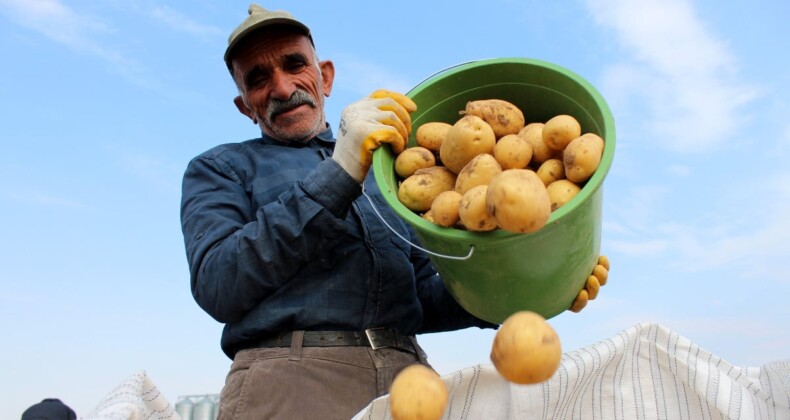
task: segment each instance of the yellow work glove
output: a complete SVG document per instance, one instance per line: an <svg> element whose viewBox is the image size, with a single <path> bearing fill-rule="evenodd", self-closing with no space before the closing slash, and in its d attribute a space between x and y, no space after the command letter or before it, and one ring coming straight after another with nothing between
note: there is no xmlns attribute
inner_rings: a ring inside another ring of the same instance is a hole
<svg viewBox="0 0 790 420"><path fill-rule="evenodd" d="M591 274L588 277L584 287L579 293L570 307L569 310L576 313L580 312L587 304L589 300L592 300L596 298L599 292L601 286L605 285L608 279L608 274L610 266L609 260L606 256L600 255L598 261Z"/></svg>
<svg viewBox="0 0 790 420"><path fill-rule="evenodd" d="M362 182L366 176L372 163L372 153L383 143L389 143L395 155L401 153L406 146L411 129L411 120L410 113L416 111L416 104L403 94L381 89L376 91L369 96L348 106L342 113L336 145L332 157L343 169L357 181Z"/></svg>

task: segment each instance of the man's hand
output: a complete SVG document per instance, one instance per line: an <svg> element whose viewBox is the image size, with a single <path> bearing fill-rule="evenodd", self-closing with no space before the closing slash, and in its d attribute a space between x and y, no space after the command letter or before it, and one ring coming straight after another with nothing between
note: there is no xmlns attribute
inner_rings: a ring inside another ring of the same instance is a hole
<svg viewBox="0 0 790 420"><path fill-rule="evenodd" d="M411 120L410 113L416 111L416 104L406 96L395 92L381 89L376 91L368 97L349 105L342 113L337 141L332 157L341 167L355 179L360 182L365 178L372 162L372 152L383 143L389 143L394 153L399 154L406 146L411 129Z"/></svg>
<svg viewBox="0 0 790 420"><path fill-rule="evenodd" d="M592 300L596 298L599 292L601 286L605 285L608 279L608 274L610 266L609 259L605 256L601 255L598 260L598 264L593 269L592 273L588 277L584 287L579 293L572 304L569 310L576 313L580 312L587 304L589 300Z"/></svg>

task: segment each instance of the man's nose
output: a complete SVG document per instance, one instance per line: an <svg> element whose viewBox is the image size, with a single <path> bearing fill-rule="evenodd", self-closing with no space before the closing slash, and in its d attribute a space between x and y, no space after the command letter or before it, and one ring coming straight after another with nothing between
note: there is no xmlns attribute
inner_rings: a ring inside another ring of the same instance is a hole
<svg viewBox="0 0 790 420"><path fill-rule="evenodd" d="M272 76L272 96L277 99L288 100L291 96L295 90L295 86L291 79L290 75L286 73L282 72L275 72Z"/></svg>

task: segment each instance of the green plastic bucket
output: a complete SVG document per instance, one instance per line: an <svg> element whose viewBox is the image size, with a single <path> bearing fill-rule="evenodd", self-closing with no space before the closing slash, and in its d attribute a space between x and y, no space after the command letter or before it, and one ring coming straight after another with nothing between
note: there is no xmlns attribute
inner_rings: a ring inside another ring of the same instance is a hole
<svg viewBox="0 0 790 420"><path fill-rule="evenodd" d="M436 226L405 207L397 198L398 178L394 171L394 155L388 147L379 148L374 154L373 168L379 187L388 203L398 215L413 227L453 297L470 313L489 322L500 323L513 313L522 310L534 311L548 319L568 309L593 269L600 253L603 182L612 162L615 147L615 129L614 120L605 101L593 86L571 71L548 62L519 58L502 58L477 61L460 65L441 71L417 85L407 94L419 107L412 115L413 128L409 146L417 145L413 134L421 124L433 121L456 122L467 101L497 98L512 102L523 111L527 122L545 122L554 115L565 114L572 115L580 122L583 132L593 132L604 138L605 144L601 165L583 188L571 201L552 213L546 225L538 231L526 234L503 231L473 232Z"/></svg>

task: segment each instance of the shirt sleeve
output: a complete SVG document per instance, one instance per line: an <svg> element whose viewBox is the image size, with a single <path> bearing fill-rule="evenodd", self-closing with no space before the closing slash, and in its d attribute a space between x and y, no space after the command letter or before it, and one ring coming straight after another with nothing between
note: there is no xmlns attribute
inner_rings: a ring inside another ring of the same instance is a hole
<svg viewBox="0 0 790 420"><path fill-rule="evenodd" d="M203 156L191 161L185 172L182 187L181 220L190 271L192 293L198 304L217 321L224 323L238 321L252 308L287 282L308 262L344 235L347 228L343 220L352 202L361 192L360 186L331 159L323 161L303 180L295 183L275 201L254 209L241 179L231 166L216 156Z"/></svg>

